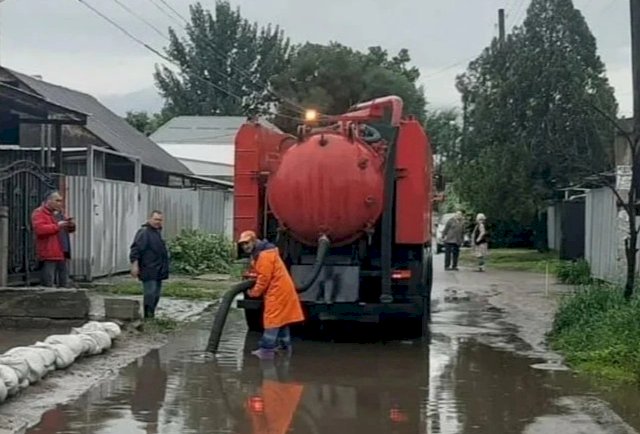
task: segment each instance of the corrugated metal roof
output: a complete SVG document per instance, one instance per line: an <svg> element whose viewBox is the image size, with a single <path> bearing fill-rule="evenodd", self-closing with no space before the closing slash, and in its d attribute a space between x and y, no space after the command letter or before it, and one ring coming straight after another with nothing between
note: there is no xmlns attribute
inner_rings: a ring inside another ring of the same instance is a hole
<svg viewBox="0 0 640 434"><path fill-rule="evenodd" d="M180 116L172 119L157 130L149 137L155 142L161 144L178 144L182 143L212 145L233 145L235 136L239 128L247 121L247 117L237 116ZM260 119L259 123L272 129L278 130L278 128L267 121Z"/></svg>
<svg viewBox="0 0 640 434"><path fill-rule="evenodd" d="M109 110L91 95L49 83L21 73L6 69L11 74L32 90L51 102L62 105L89 115L86 128L92 133L116 151L131 155L140 156L143 164L163 171L178 174L191 174L188 168L175 158L160 147L154 142L131 126L122 118Z"/></svg>
<svg viewBox="0 0 640 434"><path fill-rule="evenodd" d="M188 159L204 161L212 163L219 163L233 165L235 161L235 146L231 144L167 144L161 143L159 146L176 158L181 159L186 158Z"/></svg>

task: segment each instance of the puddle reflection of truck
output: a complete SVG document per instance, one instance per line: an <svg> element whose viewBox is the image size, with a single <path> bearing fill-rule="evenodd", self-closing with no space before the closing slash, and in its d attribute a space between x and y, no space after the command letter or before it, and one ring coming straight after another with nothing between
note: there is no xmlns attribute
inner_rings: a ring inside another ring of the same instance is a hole
<svg viewBox="0 0 640 434"><path fill-rule="evenodd" d="M253 230L260 236L276 243L296 282L304 281L317 267L320 245L330 243L329 251L321 256L322 267L311 285L299 294L307 314L308 325L328 320L345 320L379 322L387 319L402 322L404 326L421 333L429 316L432 279L431 223L432 213L432 151L428 138L417 119L402 117L403 103L399 97L386 97L357 105L344 115L324 116L311 112L305 125L298 127L298 135L289 135L263 123L248 121L238 131L235 140L234 209L234 234L236 239L243 230ZM244 298L237 305L244 310L250 330L260 330L262 301Z"/></svg>
<svg viewBox="0 0 640 434"><path fill-rule="evenodd" d="M380 351L380 360L372 359L370 350L360 355L358 350L352 351L355 347L350 346L341 352L339 365L329 357L314 358L312 349L304 347L304 357L298 352L288 366L277 360L264 362L249 361L255 364L250 369L245 365L239 382L226 377L222 387L233 418L233 433L254 434L268 433L281 434L288 432L311 434L322 433L340 434L345 433L423 433L426 425L424 418L424 405L428 388L428 362L417 348L403 349L401 356L388 356L388 349L384 348ZM352 354L345 359L344 354Z"/></svg>

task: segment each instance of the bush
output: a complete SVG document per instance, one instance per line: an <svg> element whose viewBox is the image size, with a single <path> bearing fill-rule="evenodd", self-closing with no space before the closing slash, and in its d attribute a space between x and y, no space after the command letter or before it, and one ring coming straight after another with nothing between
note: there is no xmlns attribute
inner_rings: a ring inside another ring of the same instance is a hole
<svg viewBox="0 0 640 434"><path fill-rule="evenodd" d="M553 348L562 352L569 363L579 369L612 379L630 382L640 382L640 307L640 300L635 298L628 302L623 298L622 289L606 285L591 285L579 289L572 295L565 298L558 309L549 338Z"/></svg>
<svg viewBox="0 0 640 434"><path fill-rule="evenodd" d="M588 285L592 282L590 266L586 260L581 259L577 261L565 261L560 263L555 271L560 282L573 285Z"/></svg>
<svg viewBox="0 0 640 434"><path fill-rule="evenodd" d="M203 232L195 230L184 230L175 238L167 243L171 257L171 271L179 274L196 275L207 273L229 273L231 270L231 265L233 261L233 244L221 235Z"/></svg>

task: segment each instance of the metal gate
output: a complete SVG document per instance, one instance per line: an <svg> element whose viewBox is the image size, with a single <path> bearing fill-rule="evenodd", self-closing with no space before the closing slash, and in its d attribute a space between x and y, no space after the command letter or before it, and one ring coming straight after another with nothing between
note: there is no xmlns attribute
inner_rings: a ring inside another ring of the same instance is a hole
<svg viewBox="0 0 640 434"><path fill-rule="evenodd" d="M43 170L37 163L26 160L21 160L13 163L0 170L0 205L7 206L9 211L9 225L8 280L9 284L19 284L28 285L37 279L38 262L35 253L35 241L31 223L31 214L35 208L41 205L47 192L56 189L56 184L52 177Z"/></svg>

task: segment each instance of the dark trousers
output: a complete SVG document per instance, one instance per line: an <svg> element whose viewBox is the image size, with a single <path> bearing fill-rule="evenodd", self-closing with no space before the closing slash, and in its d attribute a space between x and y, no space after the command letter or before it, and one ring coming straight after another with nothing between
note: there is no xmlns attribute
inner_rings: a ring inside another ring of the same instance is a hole
<svg viewBox="0 0 640 434"><path fill-rule="evenodd" d="M64 288L68 287L68 274L67 263L66 259L61 261L43 261L41 264L41 272L40 285L46 287L53 287L55 283L59 287Z"/></svg>
<svg viewBox="0 0 640 434"><path fill-rule="evenodd" d="M453 243L445 243L445 268L457 268L460 248L459 244Z"/></svg>
<svg viewBox="0 0 640 434"><path fill-rule="evenodd" d="M162 280L150 280L148 281L143 281L143 294L144 292L143 300L145 317L153 317L159 301L161 294L162 284Z"/></svg>
<svg viewBox="0 0 640 434"><path fill-rule="evenodd" d="M283 348L289 348L291 345L291 341L290 330L289 326L282 326L284 327L265 329L263 335L260 341L260 347L264 349L272 350L276 349L278 345Z"/></svg>

